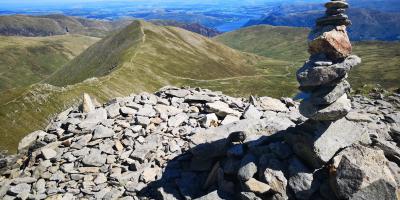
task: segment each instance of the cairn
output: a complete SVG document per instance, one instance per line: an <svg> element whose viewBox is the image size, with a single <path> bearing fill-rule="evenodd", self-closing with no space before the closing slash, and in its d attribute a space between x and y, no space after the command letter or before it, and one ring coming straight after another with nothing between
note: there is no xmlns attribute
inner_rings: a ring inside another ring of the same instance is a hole
<svg viewBox="0 0 400 200"><path fill-rule="evenodd" d="M333 0L325 4L326 9L326 15L316 20L316 28L311 32L309 46L308 50L311 55L309 59L301 69L297 73L297 78L300 84L300 90L310 95L300 104L300 110L301 114L310 119L318 121L336 121L346 116L351 109L351 102L348 98L347 94L351 89L350 85L347 81L348 73L353 67L361 63L361 59L355 55L351 55L352 51L352 47L346 29L346 27L352 24L345 12L349 5L343 0Z"/></svg>

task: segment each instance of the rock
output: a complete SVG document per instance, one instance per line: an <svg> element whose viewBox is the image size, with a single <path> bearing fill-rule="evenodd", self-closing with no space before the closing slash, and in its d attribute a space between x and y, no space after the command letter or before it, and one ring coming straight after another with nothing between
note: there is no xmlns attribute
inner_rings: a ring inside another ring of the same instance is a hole
<svg viewBox="0 0 400 200"><path fill-rule="evenodd" d="M297 75L297 79L302 87L312 87L326 85L331 85L335 84L339 81L346 77L347 73L355 66L361 63L361 59L354 55L350 55L352 56L347 57L343 62L328 66L314 66L312 62L307 62L303 67L298 70Z"/></svg>
<svg viewBox="0 0 400 200"><path fill-rule="evenodd" d="M211 127L217 127L218 125L218 118L216 114L212 113L213 114L208 114L202 118L201 122L202 126L206 128Z"/></svg>
<svg viewBox="0 0 400 200"><path fill-rule="evenodd" d="M145 105L141 108L139 108L138 112L135 114L138 116L148 117L152 117L156 116L156 112L151 105L145 104L147 105Z"/></svg>
<svg viewBox="0 0 400 200"><path fill-rule="evenodd" d="M112 129L105 127L101 125L97 126L96 125L96 129L95 127L93 137L92 139L94 140L98 139L105 138L113 137L115 133Z"/></svg>
<svg viewBox="0 0 400 200"><path fill-rule="evenodd" d="M349 83L345 80L344 80L335 86L328 86L319 88L313 91L312 92L310 97L309 100L313 105L329 105L335 102L336 101L346 93L349 93L351 88Z"/></svg>
<svg viewBox="0 0 400 200"><path fill-rule="evenodd" d="M222 200L226 198L221 198L218 193L217 191L215 191L208 193L208 194L201 197L194 199L197 200Z"/></svg>
<svg viewBox="0 0 400 200"><path fill-rule="evenodd" d="M177 127L179 126L188 120L190 118L184 113L179 113L181 114L177 114L177 115L170 118L169 118L168 122L168 126L173 127Z"/></svg>
<svg viewBox="0 0 400 200"><path fill-rule="evenodd" d="M280 194L282 200L283 199L288 199L287 195L286 194L287 180L284 175L282 171L275 170L273 169L268 169L268 168L259 176L261 176L261 180L270 186L273 191Z"/></svg>
<svg viewBox="0 0 400 200"><path fill-rule="evenodd" d="M330 160L339 150L352 145L352 144L361 140L365 133L365 129L358 124L344 119L333 122L319 122L310 120L290 130L290 134L287 134L286 139L287 143L290 144L295 154L301 158L314 168L319 168Z"/></svg>
<svg viewBox="0 0 400 200"><path fill-rule="evenodd" d="M128 116L131 115L135 115L137 111L134 109L127 107L121 107L120 109L120 113L121 113Z"/></svg>
<svg viewBox="0 0 400 200"><path fill-rule="evenodd" d="M314 120L327 121L334 121L340 119L344 117L350 112L351 108L351 103L350 99L347 98L347 94L344 94L343 96L339 98L336 102L327 106L323 106L313 105L311 101L307 100L302 101L299 108L302 115L306 117Z"/></svg>
<svg viewBox="0 0 400 200"><path fill-rule="evenodd" d="M191 92L187 90L181 89L177 89L179 90L169 90L165 91L165 94L176 97L181 98L183 98L191 94Z"/></svg>
<svg viewBox="0 0 400 200"><path fill-rule="evenodd" d="M142 174L141 175L141 180L142 180L146 183L148 183L156 180L157 176L159 172L159 168L148 168L144 169Z"/></svg>
<svg viewBox="0 0 400 200"><path fill-rule="evenodd" d="M31 185L26 183L22 183L17 185L9 187L9 192L13 194L13 195L17 195L25 193L28 193L29 194L31 189Z"/></svg>
<svg viewBox="0 0 400 200"><path fill-rule="evenodd" d="M227 156L235 157L239 157L243 156L244 152L244 148L242 144L237 144L231 147L227 150Z"/></svg>
<svg viewBox="0 0 400 200"><path fill-rule="evenodd" d="M318 27L334 26L338 27L343 26L343 27L348 26L352 24L350 20L349 21L348 16L342 13L333 15L329 16L325 16L317 19L316 23Z"/></svg>
<svg viewBox="0 0 400 200"><path fill-rule="evenodd" d="M105 108L107 112L109 118L114 118L118 116L119 114L120 116L120 105L116 103L114 104L112 104L108 106Z"/></svg>
<svg viewBox="0 0 400 200"><path fill-rule="evenodd" d="M139 125L146 127L151 123L151 120L147 117L138 116L136 119L136 123Z"/></svg>
<svg viewBox="0 0 400 200"><path fill-rule="evenodd" d="M190 95L185 97L185 102L190 102L188 103L197 102L204 103L208 103L216 101L216 98L211 97L211 96L200 94L193 94L195 95Z"/></svg>
<svg viewBox="0 0 400 200"><path fill-rule="evenodd" d="M368 148L360 145L353 145L339 153L334 159L334 167L336 167L336 171L331 180L334 186L333 188L338 198L371 199L376 199L376 197L386 197L382 199L395 199L396 189L397 184L387 165L387 161L382 151Z"/></svg>
<svg viewBox="0 0 400 200"><path fill-rule="evenodd" d="M350 120L348 121L361 122L372 122L372 120L371 115L365 113L361 113L352 111L350 112L346 115L346 119Z"/></svg>
<svg viewBox="0 0 400 200"><path fill-rule="evenodd" d="M259 102L260 100L260 106L261 106L263 110L269 111L284 112L288 111L288 109L285 104L283 104L280 100L268 97L260 97Z"/></svg>
<svg viewBox="0 0 400 200"><path fill-rule="evenodd" d="M82 110L84 113L88 113L94 110L95 110L95 106L92 101L91 97L88 95L90 94L84 93L83 96Z"/></svg>
<svg viewBox="0 0 400 200"><path fill-rule="evenodd" d="M352 51L352 46L348 37L345 26L329 27L324 27L316 30L312 35L311 42L309 42L309 48L308 50L311 55L318 54L322 53L326 55L328 59L335 61L345 58L351 55ZM331 18L321 18L321 23L327 23L328 20L331 20Z"/></svg>
<svg viewBox="0 0 400 200"><path fill-rule="evenodd" d="M93 110L88 113L84 122L88 123L97 124L102 121L107 119L107 112L106 110L102 108L98 108L98 109Z"/></svg>
<svg viewBox="0 0 400 200"><path fill-rule="evenodd" d="M41 151L41 152L43 156L46 160L49 160L57 156L57 152L55 150L47 148L43 148Z"/></svg>
<svg viewBox="0 0 400 200"><path fill-rule="evenodd" d="M349 7L348 3L344 2L346 1L339 0L335 0L337 1L331 1L326 3L325 6L328 9L345 9Z"/></svg>
<svg viewBox="0 0 400 200"><path fill-rule="evenodd" d="M26 151L33 145L37 142L37 140L43 139L46 135L47 133L43 131L36 131L31 133L26 136L21 140L20 141L18 145L18 152L21 153L22 153Z"/></svg>
<svg viewBox="0 0 400 200"><path fill-rule="evenodd" d="M257 194L264 194L270 190L272 188L269 185L259 181L253 178L251 178L245 182L243 187L246 191L253 192Z"/></svg>
<svg viewBox="0 0 400 200"><path fill-rule="evenodd" d="M251 154L248 154L242 159L238 173L238 179L242 181L246 181L253 177L256 172L257 172L257 168L256 163L257 161L255 156Z"/></svg>
<svg viewBox="0 0 400 200"><path fill-rule="evenodd" d="M228 115L227 115L221 123L221 125L226 125L240 120L240 118L236 116Z"/></svg>
<svg viewBox="0 0 400 200"><path fill-rule="evenodd" d="M102 155L100 150L96 149L91 149L90 153L89 154L84 156L82 160L82 163L87 166L89 166L100 167L106 163L106 156Z"/></svg>
<svg viewBox="0 0 400 200"><path fill-rule="evenodd" d="M214 113L218 116L223 117L228 116L226 115L240 116L240 114L239 112L234 110L230 108L228 104L225 103L220 101L216 101L216 102L206 104L206 108L207 112Z"/></svg>
<svg viewBox="0 0 400 200"><path fill-rule="evenodd" d="M289 186L294 193L297 199L310 199L310 198L319 188L319 184L317 180L314 180L314 176L308 168L297 159L292 159L289 164L290 176L288 183Z"/></svg>
<svg viewBox="0 0 400 200"><path fill-rule="evenodd" d="M254 107L253 105L249 105L245 110L242 116L243 119L255 119L257 120L261 118L263 114Z"/></svg>
<svg viewBox="0 0 400 200"><path fill-rule="evenodd" d="M263 200L254 194L255 193L250 192L241 192L240 195L240 199L243 200Z"/></svg>

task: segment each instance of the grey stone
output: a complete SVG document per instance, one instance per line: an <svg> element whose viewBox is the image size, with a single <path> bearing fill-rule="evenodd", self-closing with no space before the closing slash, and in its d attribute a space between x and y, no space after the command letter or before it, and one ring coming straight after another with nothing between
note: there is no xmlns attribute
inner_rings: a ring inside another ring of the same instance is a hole
<svg viewBox="0 0 400 200"><path fill-rule="evenodd" d="M109 118L114 118L118 116L119 114L120 116L120 105L117 103L115 103L110 105L104 108L106 109L106 110Z"/></svg>
<svg viewBox="0 0 400 200"><path fill-rule="evenodd" d="M193 94L195 95L190 95L185 97L185 102L190 102L188 103L195 102L212 102L216 101L216 98L208 96L209 95L197 94Z"/></svg>
<svg viewBox="0 0 400 200"><path fill-rule="evenodd" d="M17 185L9 187L9 192L10 192L15 195L18 195L24 193L30 193L31 187L31 185L26 183L22 183Z"/></svg>
<svg viewBox="0 0 400 200"><path fill-rule="evenodd" d="M98 108L98 109L93 110L88 113L84 121L84 122L89 123L97 124L102 121L107 119L107 112L106 110L102 108Z"/></svg>
<svg viewBox="0 0 400 200"><path fill-rule="evenodd" d="M343 62L328 66L314 66L312 62L307 62L297 73L297 79L302 87L311 87L325 85L332 85L336 81L343 79L352 68L360 63L361 63L361 59L354 55L353 55L346 58Z"/></svg>
<svg viewBox="0 0 400 200"><path fill-rule="evenodd" d="M149 118L147 117L138 116L136 119L136 123L142 126L147 127L151 122Z"/></svg>
<svg viewBox="0 0 400 200"><path fill-rule="evenodd" d="M84 93L83 96L82 110L84 113L88 113L94 110L95 109L95 105L94 105L90 96L88 95L90 94Z"/></svg>
<svg viewBox="0 0 400 200"><path fill-rule="evenodd" d="M18 177L20 178L16 178L12 180L12 183L17 185L18 184L25 183L29 183L29 184L33 183L37 181L37 179L33 177Z"/></svg>
<svg viewBox="0 0 400 200"><path fill-rule="evenodd" d="M256 163L257 163L256 157L252 154L246 154L242 160L240 166L237 177L238 175L239 180L246 181L253 177L254 175L257 171L257 167Z"/></svg>
<svg viewBox="0 0 400 200"><path fill-rule="evenodd" d="M252 192L258 194L264 194L270 190L272 188L269 185L259 181L253 178L248 179L243 185L244 190L247 191Z"/></svg>
<svg viewBox="0 0 400 200"><path fill-rule="evenodd" d="M234 110L233 109L229 107L229 105L225 103L220 101L216 101L216 102L206 104L206 108L207 112L214 113L218 116L223 117L227 116L228 115L240 116L240 114L238 111Z"/></svg>
<svg viewBox="0 0 400 200"><path fill-rule="evenodd" d="M216 127L218 124L218 118L216 114L214 113L210 113L212 114L208 114L203 117L200 122L201 122L201 125L206 128L211 127Z"/></svg>
<svg viewBox="0 0 400 200"><path fill-rule="evenodd" d="M302 101L299 108L300 109L300 113L304 116L311 119L323 121L332 121L340 119L344 117L348 114L351 109L351 101L347 98L347 94L344 94L343 96L339 98L336 102L327 106L322 106L314 105L311 101L307 100Z"/></svg>
<svg viewBox="0 0 400 200"><path fill-rule="evenodd" d="M234 145L227 150L227 155L230 156L236 157L240 157L244 155L244 148L242 144L238 144Z"/></svg>
<svg viewBox="0 0 400 200"><path fill-rule="evenodd" d="M288 182L284 175L282 171L280 171L272 169L267 168L260 176L261 176L261 180L270 186L273 191L280 194L281 198L279 199L288 199L287 195L286 194L286 190Z"/></svg>
<svg viewBox="0 0 400 200"><path fill-rule="evenodd" d="M70 147L76 149L80 149L87 145L91 140L93 136L92 134L87 134L83 136L82 136L79 140L73 143L72 143Z"/></svg>
<svg viewBox="0 0 400 200"><path fill-rule="evenodd" d="M294 192L297 199L310 199L310 198L319 188L319 184L315 179L314 181L314 176L312 172L298 160L293 158L290 162L289 167L290 173L291 175L289 179L288 184L292 191Z"/></svg>
<svg viewBox="0 0 400 200"><path fill-rule="evenodd" d="M28 150L29 148L30 147L38 141L36 140L40 140L44 138L45 137L47 133L43 131L39 130L41 131L36 131L29 134L22 139L20 141L18 145L18 152L21 153L22 153Z"/></svg>
<svg viewBox="0 0 400 200"><path fill-rule="evenodd" d="M330 160L339 150L349 146L361 140L365 133L365 129L357 123L351 122L345 119L343 119L333 122L326 122L308 121L290 130L291 133L286 135L286 140L288 144L290 144L295 154L301 158L314 168L319 168Z"/></svg>
<svg viewBox="0 0 400 200"><path fill-rule="evenodd" d="M260 97L259 102L260 100L260 105L263 110L268 111L284 112L288 111L288 109L285 104L280 101L280 100L268 97Z"/></svg>
<svg viewBox="0 0 400 200"><path fill-rule="evenodd" d="M236 116L231 115L227 115L221 123L221 125L226 125L240 120L240 118Z"/></svg>
<svg viewBox="0 0 400 200"><path fill-rule="evenodd" d="M48 160L53 158L57 156L57 152L55 150L47 148L43 148L42 150L41 148L41 152L44 158Z"/></svg>
<svg viewBox="0 0 400 200"><path fill-rule="evenodd" d="M96 125L96 129L95 127L93 137L92 139L94 140L98 139L105 138L113 137L115 133L112 129L106 127L101 125L97 126Z"/></svg>
<svg viewBox="0 0 400 200"><path fill-rule="evenodd" d="M243 119L253 119L257 120L261 118L263 114L252 105L249 105L245 110L242 116Z"/></svg>
<svg viewBox="0 0 400 200"><path fill-rule="evenodd" d="M143 105L145 106L141 108L140 107L137 113L136 114L137 116L152 117L156 116L156 112L151 105L145 104L147 105Z"/></svg>
<svg viewBox="0 0 400 200"><path fill-rule="evenodd" d="M336 167L336 172L333 178L334 186L334 190L338 198L347 198L362 199L370 197L366 199L376 199L372 197L386 197L390 199L395 199L396 189L395 189L397 185L395 179L387 166L387 160L384 155L383 151L369 148L359 145L353 145L339 153L334 159L334 167Z"/></svg>
<svg viewBox="0 0 400 200"><path fill-rule="evenodd" d="M208 193L208 194L201 197L194 199L197 200L222 200L225 198L222 198L219 196L217 191L215 191Z"/></svg>
<svg viewBox="0 0 400 200"><path fill-rule="evenodd" d="M176 97L181 98L183 98L191 94L191 92L187 90L181 89L177 89L179 90L169 90L165 91L165 94Z"/></svg>
<svg viewBox="0 0 400 200"><path fill-rule="evenodd" d="M272 152L276 155L281 159L285 159L292 155L293 153L290 146L288 144L281 142L275 142L277 143L272 143L268 146L271 151Z"/></svg>
<svg viewBox="0 0 400 200"><path fill-rule="evenodd" d="M106 162L106 156L102 155L100 150L96 149L91 149L89 154L84 156L82 160L82 163L87 166L92 166L99 167L103 166Z"/></svg>
<svg viewBox="0 0 400 200"><path fill-rule="evenodd" d="M173 127L177 127L181 125L189 119L189 117L184 113L179 113L181 114L177 114L177 115L170 118L169 118L168 122L168 126Z"/></svg>
<svg viewBox="0 0 400 200"><path fill-rule="evenodd" d="M260 198L255 194L251 192L241 192L240 195L240 199L243 200L263 200Z"/></svg>
<svg viewBox="0 0 400 200"><path fill-rule="evenodd" d="M346 93L349 93L351 88L349 83L345 80L334 86L331 86L321 87L315 90L313 90L309 100L313 105L328 105L333 103L336 101Z"/></svg>
<svg viewBox="0 0 400 200"><path fill-rule="evenodd" d="M120 110L121 113L125 115L129 115L127 116L131 115L135 115L136 112L138 112L134 109L127 107L121 107Z"/></svg>

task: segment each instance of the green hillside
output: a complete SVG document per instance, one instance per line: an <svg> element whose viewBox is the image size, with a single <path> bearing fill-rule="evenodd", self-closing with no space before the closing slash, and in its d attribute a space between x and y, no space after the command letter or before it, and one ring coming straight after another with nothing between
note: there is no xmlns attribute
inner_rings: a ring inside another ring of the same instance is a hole
<svg viewBox="0 0 400 200"><path fill-rule="evenodd" d="M152 92L166 85L174 85L178 86L189 85L193 87L201 86L216 90L221 90L233 95L261 94L274 96L283 95L281 88L272 85L278 81L280 76L287 76L286 72L274 72L274 70L287 67L290 63L266 58L238 51L197 34L179 28L158 26L142 21L135 21L130 26L99 41L53 75L42 84L33 85L25 90L13 91L6 95L7 99L0 99L0 127L2 140L0 148L15 149L20 138L31 131L43 128L50 118L55 114L70 106L78 103L83 92L87 92L103 102L112 98L145 91ZM58 86L58 87L45 84L45 82ZM296 91L290 91L291 95ZM270 78L265 78L271 74ZM286 87L283 83L281 87Z"/></svg>
<svg viewBox="0 0 400 200"><path fill-rule="evenodd" d="M284 77L285 80L280 81L285 82L295 83L286 89L291 90L297 87L294 74L296 71L309 56L307 52L307 39L309 30L305 28L285 27L262 25L245 28L237 31L225 33L214 38L215 40L223 43L233 48L243 51L253 53L275 59L294 63L294 67L289 69L292 75ZM400 87L400 42L388 42L372 41L370 42L359 42L353 43L354 53L363 59L363 63L355 68L350 75L350 81L354 89L359 89L365 85L373 87L378 84L387 89L394 89ZM286 70L282 68L282 72Z"/></svg>
<svg viewBox="0 0 400 200"><path fill-rule="evenodd" d="M62 35L64 36L40 37L28 37L0 36L0 92L14 88L27 86L45 79L58 69L100 39L97 38L77 35Z"/></svg>
<svg viewBox="0 0 400 200"><path fill-rule="evenodd" d="M26 15L10 15L0 16L0 35L9 36L27 36L31 37L60 35L71 34L77 34L98 37L103 37L107 35L111 32L122 28L130 24L131 20L108 21L100 20L93 20L62 15L60 14L55 14L51 15L32 16Z"/></svg>

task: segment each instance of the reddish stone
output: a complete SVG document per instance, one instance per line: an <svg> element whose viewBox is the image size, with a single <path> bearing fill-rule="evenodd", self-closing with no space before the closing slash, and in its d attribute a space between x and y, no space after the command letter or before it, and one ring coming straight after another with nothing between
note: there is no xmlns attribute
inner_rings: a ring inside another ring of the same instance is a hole
<svg viewBox="0 0 400 200"><path fill-rule="evenodd" d="M352 54L352 47L346 30L346 26L336 26L338 27L328 26L330 27L325 27L319 30L315 31L313 35L312 34L312 39L309 43L309 47L308 52L312 55L323 53L327 56L327 58L333 61L337 61L347 57Z"/></svg>

